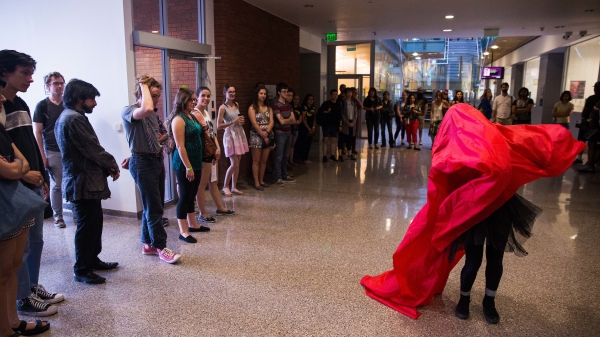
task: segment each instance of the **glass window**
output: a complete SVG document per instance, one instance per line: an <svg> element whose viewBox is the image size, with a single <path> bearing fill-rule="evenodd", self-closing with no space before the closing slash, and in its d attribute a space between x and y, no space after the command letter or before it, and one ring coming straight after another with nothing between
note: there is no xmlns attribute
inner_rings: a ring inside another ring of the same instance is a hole
<svg viewBox="0 0 600 337"><path fill-rule="evenodd" d="M168 32L168 36L175 38L197 42L199 41L198 34L198 0L167 0L167 12Z"/></svg>
<svg viewBox="0 0 600 337"><path fill-rule="evenodd" d="M336 46L336 75L362 74L370 74L370 60L371 46L369 42L364 44L350 45L342 45Z"/></svg>
<svg viewBox="0 0 600 337"><path fill-rule="evenodd" d="M160 0L132 0L133 12L133 29L137 31L141 31L158 34L160 31Z"/></svg>
<svg viewBox="0 0 600 337"><path fill-rule="evenodd" d="M564 87L567 90L571 91L573 98L574 110L580 112L584 109L585 98L594 94L593 85L600 79L598 78L600 63L600 37L597 37L570 47L568 48L568 57L567 70ZM558 97L554 97L551 102L558 101Z"/></svg>
<svg viewBox="0 0 600 337"><path fill-rule="evenodd" d="M399 61L389 53L387 49L383 48L379 42L376 42L375 47L375 67L373 77L374 75L374 86L377 90L379 96L383 97L383 92L388 91L390 94L390 100L395 101L396 97L395 92L395 85L400 83L401 75L401 69L399 65Z"/></svg>
<svg viewBox="0 0 600 337"><path fill-rule="evenodd" d="M530 92L530 97L534 102L537 106L537 100L536 102L538 87L538 83L540 63L540 59L539 57L526 62L525 65L524 88L525 86ZM519 88L513 88L512 92L516 99L518 95Z"/></svg>

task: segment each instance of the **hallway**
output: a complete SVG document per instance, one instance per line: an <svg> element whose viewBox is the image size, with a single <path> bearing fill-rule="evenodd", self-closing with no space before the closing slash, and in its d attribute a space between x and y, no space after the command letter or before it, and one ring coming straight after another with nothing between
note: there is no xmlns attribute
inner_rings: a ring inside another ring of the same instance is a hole
<svg viewBox="0 0 600 337"><path fill-rule="evenodd" d="M427 174L431 161L430 143L425 143L421 152L402 148L368 150L363 143L358 161L320 163L315 143L311 165L301 165L293 170L298 182L281 188L274 185L262 192L252 190L250 182L242 185L245 195L223 199L236 212L235 216L219 217L209 233L194 234L199 244L186 244L178 240L174 206L166 210L172 224L167 228L170 248L183 254L182 262L175 266L161 263L157 257L141 255L139 221L105 215L102 260L119 262L119 268L112 272L99 272L108 279L105 285L91 286L74 282L72 276L74 226L70 216L66 217L67 229L56 229L50 220L45 221L45 246L40 280L48 290L65 294L66 299L60 306L58 315L49 317L53 329L41 336L454 336L593 336L600 330L600 290L598 280L600 273L599 174L583 175L572 168L560 177L539 180L525 186L518 192L544 210L525 246L530 255L522 258L506 253L504 273L496 302L502 321L496 326L485 323L481 306L484 290L483 267L473 289L470 319L463 322L453 315L458 298L461 261L451 274L444 293L435 297L418 320L413 320L367 297L359 282L363 275L375 275L390 269L394 252L412 219L426 201ZM208 210L214 211L214 203L207 201Z"/></svg>

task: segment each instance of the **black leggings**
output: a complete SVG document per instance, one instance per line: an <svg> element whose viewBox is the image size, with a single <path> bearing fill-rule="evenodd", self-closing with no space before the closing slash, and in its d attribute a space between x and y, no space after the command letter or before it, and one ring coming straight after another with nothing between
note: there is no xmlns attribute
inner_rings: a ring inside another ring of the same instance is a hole
<svg viewBox="0 0 600 337"><path fill-rule="evenodd" d="M194 213L194 201L199 187L201 176L201 170L194 170L194 180L190 182L186 176L186 171L174 170L176 174L177 182L179 189L179 199L177 203L176 209L176 213L177 219L186 219L188 213Z"/></svg>
<svg viewBox="0 0 600 337"><path fill-rule="evenodd" d="M397 140L399 134L401 131L401 141L403 141L405 134L404 124L402 123L401 122L400 118L396 117L395 116L396 126L396 130L394 136L394 140Z"/></svg>
<svg viewBox="0 0 600 337"><path fill-rule="evenodd" d="M463 292L470 292L473 285L482 262L484 245L472 245L465 247L465 264L461 272L461 279L460 290ZM491 245L486 245L486 260L487 260L485 273L486 281L486 288L493 291L497 290L503 271L503 262L504 250L497 250Z"/></svg>

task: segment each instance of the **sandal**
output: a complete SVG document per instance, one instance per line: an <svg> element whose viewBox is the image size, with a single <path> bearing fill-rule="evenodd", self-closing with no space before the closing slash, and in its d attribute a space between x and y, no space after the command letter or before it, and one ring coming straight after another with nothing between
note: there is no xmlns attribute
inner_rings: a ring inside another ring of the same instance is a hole
<svg viewBox="0 0 600 337"><path fill-rule="evenodd" d="M243 195L244 193L236 189L231 190L231 193L234 194L239 195Z"/></svg>
<svg viewBox="0 0 600 337"><path fill-rule="evenodd" d="M33 335L40 334L50 329L50 323L47 321L36 320L35 322L36 326L32 329L26 329L27 327L28 322L23 320L22 320L17 328L13 328L13 330L23 336L29 336ZM44 326L43 323L47 323Z"/></svg>
<svg viewBox="0 0 600 337"><path fill-rule="evenodd" d="M227 197L231 197L232 195L230 191L226 188L225 187L222 191L222 194Z"/></svg>
<svg viewBox="0 0 600 337"><path fill-rule="evenodd" d="M260 191L264 191L264 187L260 186L262 185L258 185L254 187L255 189Z"/></svg>

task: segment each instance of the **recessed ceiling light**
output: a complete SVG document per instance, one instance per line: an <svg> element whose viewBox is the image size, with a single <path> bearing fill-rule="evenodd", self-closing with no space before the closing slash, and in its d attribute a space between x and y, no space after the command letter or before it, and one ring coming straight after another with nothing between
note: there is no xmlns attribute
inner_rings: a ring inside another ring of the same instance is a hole
<svg viewBox="0 0 600 337"><path fill-rule="evenodd" d="M563 28L566 26L561 25L553 27L559 29L559 28Z"/></svg>
<svg viewBox="0 0 600 337"><path fill-rule="evenodd" d="M503 40L501 41L503 42L507 42L507 40L505 39Z"/></svg>
<svg viewBox="0 0 600 337"><path fill-rule="evenodd" d="M418 56L414 58L417 60L420 60L422 58Z"/></svg>
<svg viewBox="0 0 600 337"><path fill-rule="evenodd" d="M414 56L418 56L418 54L419 53L415 52L411 54Z"/></svg>
<svg viewBox="0 0 600 337"><path fill-rule="evenodd" d="M411 40L416 41L418 40L418 38L414 38Z"/></svg>
<svg viewBox="0 0 600 337"><path fill-rule="evenodd" d="M328 21L328 22L334 24L332 23L336 23L336 21Z"/></svg>
<svg viewBox="0 0 600 337"><path fill-rule="evenodd" d="M453 30L451 29L444 29L443 32L450 32Z"/></svg>
<svg viewBox="0 0 600 337"><path fill-rule="evenodd" d="M594 12L594 9L588 9L583 12L589 12L587 13L591 12Z"/></svg>
<svg viewBox="0 0 600 337"><path fill-rule="evenodd" d="M315 6L308 4L303 6L306 8L312 8Z"/></svg>
<svg viewBox="0 0 600 337"><path fill-rule="evenodd" d="M448 15L444 17L447 19L452 19L455 17L452 15Z"/></svg>
<svg viewBox="0 0 600 337"><path fill-rule="evenodd" d="M500 47L496 45L493 45L489 48L493 49L497 49Z"/></svg>
<svg viewBox="0 0 600 337"><path fill-rule="evenodd" d="M482 53L484 54L482 55L486 55L486 56L490 54L490 53L486 51Z"/></svg>
<svg viewBox="0 0 600 337"><path fill-rule="evenodd" d="M155 30L154 31L150 31L155 34L159 33L159 31Z"/></svg>

